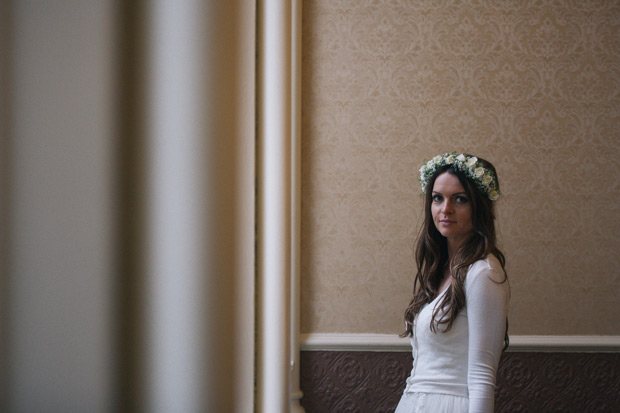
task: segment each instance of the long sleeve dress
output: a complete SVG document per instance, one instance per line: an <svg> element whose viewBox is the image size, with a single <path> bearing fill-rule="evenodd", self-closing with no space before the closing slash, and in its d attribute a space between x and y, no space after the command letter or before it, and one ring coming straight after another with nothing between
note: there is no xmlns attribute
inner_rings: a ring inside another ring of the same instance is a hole
<svg viewBox="0 0 620 413"><path fill-rule="evenodd" d="M509 298L509 285L501 265L495 256L489 255L486 259L477 261L469 267L464 284L466 304L460 311L450 330L444 333L440 325L435 334L429 329L434 308L440 301L445 291L441 293L430 303L425 305L414 321L414 334L411 339L413 358L413 366L402 397L395 413L430 412L434 413L447 412L493 413L496 373L503 346Z"/></svg>

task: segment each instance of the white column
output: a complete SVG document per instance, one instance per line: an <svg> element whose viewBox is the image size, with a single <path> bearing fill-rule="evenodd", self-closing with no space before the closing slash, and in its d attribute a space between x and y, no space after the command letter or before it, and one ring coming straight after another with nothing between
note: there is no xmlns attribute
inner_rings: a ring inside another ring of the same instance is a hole
<svg viewBox="0 0 620 413"><path fill-rule="evenodd" d="M287 412L290 408L290 311L291 295L290 284L291 261L290 257L291 243L291 2L284 0L265 0L259 2L258 19L258 159L257 248L258 327L257 336L257 412Z"/></svg>
<svg viewBox="0 0 620 413"><path fill-rule="evenodd" d="M300 280L300 242L301 220L301 65L301 59L302 43L301 39L302 25L302 7L301 0L293 0L292 5L292 26L291 30L292 40L291 44L292 48L291 62L292 86L291 110L292 116L291 138L292 144L291 151L292 155L291 170L292 181L291 238L291 335L290 341L291 353L291 401L290 412L303 412L300 402L302 395L300 388Z"/></svg>
<svg viewBox="0 0 620 413"><path fill-rule="evenodd" d="M144 350L142 406L149 412L198 412L251 411L253 403L254 225L254 161L253 16L254 7L247 1L157 0L147 5L145 106L146 154L144 207L146 240L143 253L144 331L142 342Z"/></svg>

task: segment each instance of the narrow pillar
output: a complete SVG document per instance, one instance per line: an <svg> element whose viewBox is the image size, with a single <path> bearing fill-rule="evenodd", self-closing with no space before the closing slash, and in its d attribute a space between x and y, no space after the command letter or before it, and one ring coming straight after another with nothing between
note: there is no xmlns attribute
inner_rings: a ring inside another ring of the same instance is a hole
<svg viewBox="0 0 620 413"><path fill-rule="evenodd" d="M290 387L291 291L290 286L291 254L291 2L279 0L259 1L258 18L258 145L257 254L257 312L257 412L287 412L290 407Z"/></svg>
<svg viewBox="0 0 620 413"><path fill-rule="evenodd" d="M291 362L290 393L291 401L290 412L303 412L300 402L302 395L300 387L300 262L301 200L301 69L302 65L301 59L302 43L301 39L302 27L302 7L301 0L294 0L292 4L291 51L291 73L292 77L291 100L292 125L291 130L291 175L292 179L291 238L291 330L290 334Z"/></svg>

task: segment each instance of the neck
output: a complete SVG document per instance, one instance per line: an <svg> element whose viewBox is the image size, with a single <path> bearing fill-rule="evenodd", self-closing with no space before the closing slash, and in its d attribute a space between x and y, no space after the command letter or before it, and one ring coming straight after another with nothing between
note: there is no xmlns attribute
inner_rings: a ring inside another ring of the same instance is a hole
<svg viewBox="0 0 620 413"><path fill-rule="evenodd" d="M472 237L472 233L470 232L464 236L457 238L447 238L448 255L448 259L451 260L456 254L463 244L468 240L471 235Z"/></svg>
<svg viewBox="0 0 620 413"><path fill-rule="evenodd" d="M461 246L463 242L462 241L450 240L449 238L447 243L448 249L448 256L449 262L454 257Z"/></svg>

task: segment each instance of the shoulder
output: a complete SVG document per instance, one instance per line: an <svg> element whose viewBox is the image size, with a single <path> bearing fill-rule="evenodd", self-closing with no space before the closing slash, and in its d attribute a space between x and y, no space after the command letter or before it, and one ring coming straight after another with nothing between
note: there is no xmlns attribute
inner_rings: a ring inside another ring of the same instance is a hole
<svg viewBox="0 0 620 413"><path fill-rule="evenodd" d="M465 280L464 287L466 298L467 306L469 310L475 312L479 310L485 313L491 308L498 310L502 309L507 310L510 297L510 288L508 280L501 264L495 256L490 255L484 259L478 260L469 267Z"/></svg>
<svg viewBox="0 0 620 413"><path fill-rule="evenodd" d="M507 284L506 276L500 262L493 254L489 254L486 258L479 260L469 266L465 282L466 286L476 283L485 283L489 281L496 283L502 283Z"/></svg>

